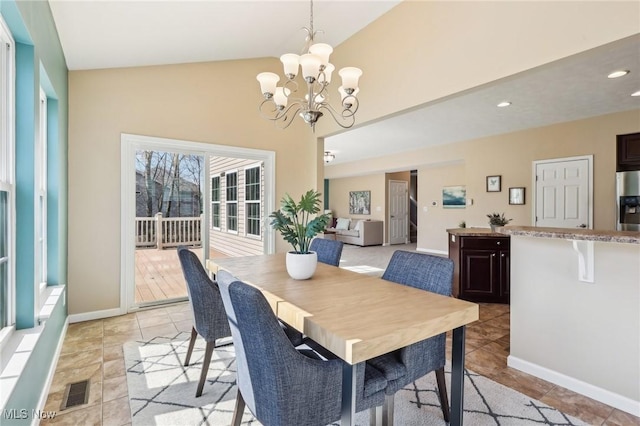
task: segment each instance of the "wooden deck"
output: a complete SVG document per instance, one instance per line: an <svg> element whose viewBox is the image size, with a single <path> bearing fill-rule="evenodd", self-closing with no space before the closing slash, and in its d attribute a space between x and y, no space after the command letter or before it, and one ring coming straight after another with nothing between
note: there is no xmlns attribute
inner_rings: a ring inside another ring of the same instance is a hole
<svg viewBox="0 0 640 426"><path fill-rule="evenodd" d="M186 286L176 249L172 248L161 250L154 248L147 249L136 249L135 254L135 300L137 304L146 304L171 299L187 297ZM228 257L224 254L210 249L210 257ZM200 248L192 249L202 261L204 251Z"/></svg>

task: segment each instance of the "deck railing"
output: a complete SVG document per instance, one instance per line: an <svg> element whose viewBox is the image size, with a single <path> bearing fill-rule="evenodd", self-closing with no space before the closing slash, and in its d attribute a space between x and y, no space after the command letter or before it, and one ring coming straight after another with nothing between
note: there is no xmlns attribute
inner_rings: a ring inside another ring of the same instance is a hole
<svg viewBox="0 0 640 426"><path fill-rule="evenodd" d="M153 217L137 217L135 225L136 229L136 247L156 247L160 250L169 247L175 247L180 245L195 246L201 245L201 227L202 217L177 217L163 218L162 214L158 213Z"/></svg>

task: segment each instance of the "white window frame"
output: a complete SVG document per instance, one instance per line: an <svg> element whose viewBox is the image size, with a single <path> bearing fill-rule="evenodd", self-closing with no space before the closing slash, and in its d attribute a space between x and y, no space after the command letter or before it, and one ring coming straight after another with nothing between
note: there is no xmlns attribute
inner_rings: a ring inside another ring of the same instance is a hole
<svg viewBox="0 0 640 426"><path fill-rule="evenodd" d="M0 190L8 192L7 255L2 260L7 266L7 274L8 282L4 310L4 327L0 327L0 351L11 335L15 330L15 237L16 227L15 216L16 212L15 205L15 131L14 126L15 118L15 44L10 32L3 19L0 16L0 91L4 96L0 98L0 165Z"/></svg>
<svg viewBox="0 0 640 426"><path fill-rule="evenodd" d="M245 175L244 189L245 201L244 217L245 227L245 237L260 239L262 234L262 211L261 207L262 201L262 164L258 164L249 166L244 169ZM251 200L247 199L248 193L247 186L248 188L247 172L252 169L258 169L258 180L257 184L259 189L258 193L259 198L256 200ZM258 204L259 217L258 215L259 227L259 234L253 234L249 232L250 228L249 223L250 218L249 215L249 205L255 205Z"/></svg>
<svg viewBox="0 0 640 426"><path fill-rule="evenodd" d="M39 108L39 125L37 130L35 147L34 152L34 181L36 186L34 199L35 207L34 223L35 251L34 277L36 289L36 294L41 296L47 285L47 97L43 89L40 87ZM39 306L38 302L35 306Z"/></svg>
<svg viewBox="0 0 640 426"><path fill-rule="evenodd" d="M233 234L238 234L239 222L238 200L239 196L239 174L237 169L225 171L225 227L227 232ZM228 177L231 173L236 175L235 189L236 187L236 199L229 202L228 195ZM235 204L236 208L236 229L234 230L229 228L229 221L228 206L231 204Z"/></svg>
<svg viewBox="0 0 640 426"><path fill-rule="evenodd" d="M215 230L221 230L221 223L222 215L221 209L222 187L222 179L220 173L215 175L211 176L211 205L212 203L211 212L211 228ZM218 199L217 201L213 199L213 180L218 178ZM214 205L218 206L218 227L214 226Z"/></svg>

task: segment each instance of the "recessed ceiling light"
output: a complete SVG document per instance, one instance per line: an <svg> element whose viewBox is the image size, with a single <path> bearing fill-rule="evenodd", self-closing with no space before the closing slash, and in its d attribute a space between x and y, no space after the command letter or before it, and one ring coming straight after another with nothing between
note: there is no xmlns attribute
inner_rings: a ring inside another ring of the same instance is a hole
<svg viewBox="0 0 640 426"><path fill-rule="evenodd" d="M631 94L631 96L637 97L640 96L640 90L637 91Z"/></svg>
<svg viewBox="0 0 640 426"><path fill-rule="evenodd" d="M612 79L614 78L618 78L627 75L631 71L627 70L619 70L613 72L608 75L608 78Z"/></svg>
<svg viewBox="0 0 640 426"><path fill-rule="evenodd" d="M510 106L511 104L511 102L509 101L504 101L497 104L497 107L501 107L499 108Z"/></svg>

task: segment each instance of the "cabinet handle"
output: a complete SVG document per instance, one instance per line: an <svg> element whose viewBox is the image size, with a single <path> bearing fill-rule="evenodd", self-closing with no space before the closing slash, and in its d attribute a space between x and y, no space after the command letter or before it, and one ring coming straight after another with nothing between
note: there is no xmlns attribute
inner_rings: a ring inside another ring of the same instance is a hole
<svg viewBox="0 0 640 426"><path fill-rule="evenodd" d="M501 257L503 257L504 259L505 255L504 252L503 254L502 252Z"/></svg>
<svg viewBox="0 0 640 426"><path fill-rule="evenodd" d="M498 240L497 245L501 245L501 242L499 241Z"/></svg>
<svg viewBox="0 0 640 426"><path fill-rule="evenodd" d="M495 257L497 255L494 253L492 253L492 257Z"/></svg>

